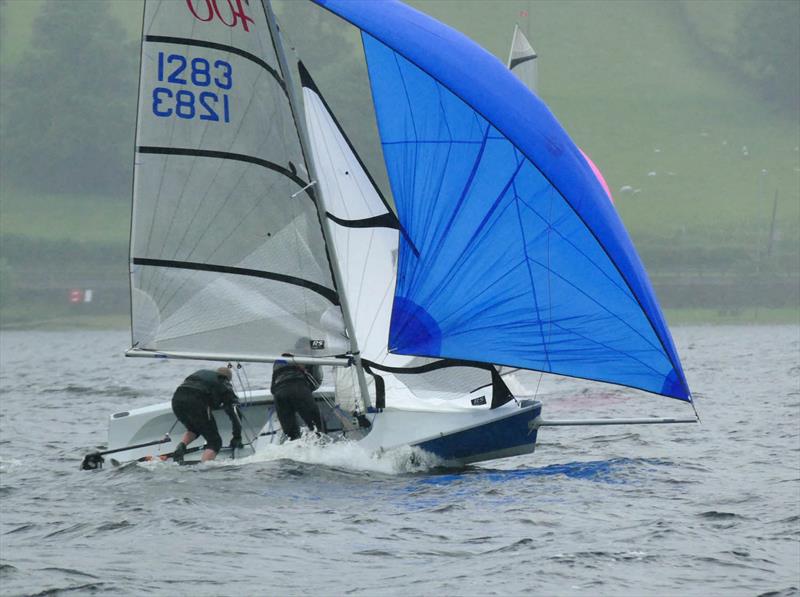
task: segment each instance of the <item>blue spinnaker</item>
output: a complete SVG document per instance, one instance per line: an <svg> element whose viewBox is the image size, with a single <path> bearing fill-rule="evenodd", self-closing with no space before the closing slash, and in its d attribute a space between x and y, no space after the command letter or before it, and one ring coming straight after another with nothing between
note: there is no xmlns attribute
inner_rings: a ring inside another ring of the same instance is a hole
<svg viewBox="0 0 800 597"><path fill-rule="evenodd" d="M579 151L545 105L496 59L462 34L397 1L314 0L361 29L384 154L398 216L415 250L402 238L389 342L390 350L403 354L462 359L514 366L630 386L688 401L691 397L674 345L638 255L607 196Z"/></svg>

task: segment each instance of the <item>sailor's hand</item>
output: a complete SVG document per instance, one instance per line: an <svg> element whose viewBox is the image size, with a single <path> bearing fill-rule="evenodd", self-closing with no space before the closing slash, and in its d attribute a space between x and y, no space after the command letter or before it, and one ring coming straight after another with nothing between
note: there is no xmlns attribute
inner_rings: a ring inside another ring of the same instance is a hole
<svg viewBox="0 0 800 597"><path fill-rule="evenodd" d="M244 447L240 436L233 436L229 445L230 449L240 449Z"/></svg>

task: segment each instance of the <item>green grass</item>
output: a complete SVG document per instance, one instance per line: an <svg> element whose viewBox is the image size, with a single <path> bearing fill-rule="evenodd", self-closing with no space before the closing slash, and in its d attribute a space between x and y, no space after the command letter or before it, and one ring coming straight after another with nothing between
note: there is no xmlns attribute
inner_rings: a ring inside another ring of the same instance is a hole
<svg viewBox="0 0 800 597"><path fill-rule="evenodd" d="M665 316L670 326L703 324L714 325L758 325L791 324L800 325L800 308L752 308L746 308L729 310L715 309L665 309Z"/></svg>
<svg viewBox="0 0 800 597"><path fill-rule="evenodd" d="M758 0L669 2L645 0L495 0L491 2L452 0L411 0L413 5L464 32L505 62L515 21L525 28L540 57L540 94L574 139L602 169L615 196L617 208L634 239L648 234L670 238L677 232L703 239L710 227L731 236L757 238L768 224L775 190L779 192L779 233L786 239L800 240L800 124L794 115L775 112L741 74L722 67L714 56L735 46L737 18ZM100 199L89 199L90 208L81 208L79 198L23 198L39 216L52 208L58 235L99 236L125 243L127 232L124 215ZM42 0L9 2L4 9L8 39L3 42L3 63L8 64L19 58L28 42L30 26ZM114 0L110 10L124 23L132 39L138 38L142 5L140 0ZM0 233L20 226L34 234L50 234L48 226L34 222L11 200ZM341 107L343 123L364 121L358 97ZM353 42L354 60L359 59L360 43L352 28L340 27ZM276 2L278 13L300 9L295 1ZM636 188L637 193L620 191L624 187Z"/></svg>
<svg viewBox="0 0 800 597"><path fill-rule="evenodd" d="M732 235L757 236L770 217L775 189L779 191L778 215L781 235L794 239L800 237L800 125L792 115L776 113L740 75L718 67L708 49L700 46L682 17L678 3L624 0L607 2L510 0L491 2L421 1L413 4L465 32L505 61L514 20L529 30L531 43L539 54L539 93L575 140L602 169L613 192L619 212L633 236L655 234L669 237L678 231L702 238L710 227ZM732 39L736 14L746 2L690 2L692 17L699 34ZM636 194L619 192L624 185L640 190ZM728 47L714 37L710 45ZM528 10L529 18L519 18L521 10ZM746 145L748 158L741 152Z"/></svg>
<svg viewBox="0 0 800 597"><path fill-rule="evenodd" d="M130 199L99 196L55 195L42 195L4 189L0 202L0 235L11 235L59 241L67 240L83 243L117 244L126 245L130 226Z"/></svg>
<svg viewBox="0 0 800 597"><path fill-rule="evenodd" d="M0 311L0 329L6 330L25 329L74 330L129 329L130 321L128 314L110 314L106 315L74 314L65 313L55 314L51 310L14 307L2 307ZM800 309L764 309L748 308L731 311L724 311L717 309L669 309L664 312L670 326L702 325L800 325Z"/></svg>
<svg viewBox="0 0 800 597"><path fill-rule="evenodd" d="M539 55L539 93L572 137L602 169L614 194L618 210L634 240L657 265L651 273L657 275L676 262L674 247L682 247L681 265L689 269L701 261L699 255L724 248L757 256L765 247L775 192L779 193L777 216L781 268L796 272L800 266L797 256L800 237L800 124L795 115L782 113L764 102L759 92L742 74L720 64L718 54L731 51L737 44L737 18L759 0L677 1L633 0L410 0L412 5L461 30L505 62L514 23L519 21ZM38 194L4 188L0 197L0 231L2 235L125 249L128 239L130 208L127 195L113 198ZM4 4L0 68L20 60L29 42L31 25L42 4L42 0L20 0ZM668 318L676 323L797 321L796 310L745 310L732 314L709 310L667 311ZM364 124L369 93L340 88L343 100L332 105L358 145L370 127ZM111 12L122 20L132 40L141 34L141 0L113 0ZM317 9L309 4L286 0L275 3L277 12ZM338 27L352 42L353 60L360 60L360 41L352 28ZM337 85L334 68L328 81L319 80L324 92ZM47 313L30 313L31 319L47 320ZM366 162L380 161L378 155L365 155ZM287 31L291 43L298 33ZM624 185L637 192L621 192Z"/></svg>
<svg viewBox="0 0 800 597"><path fill-rule="evenodd" d="M74 315L48 316L47 312L31 313L26 317L13 312L7 313L4 307L0 312L0 329L7 330L125 330L130 328L130 317L124 314L102 315Z"/></svg>

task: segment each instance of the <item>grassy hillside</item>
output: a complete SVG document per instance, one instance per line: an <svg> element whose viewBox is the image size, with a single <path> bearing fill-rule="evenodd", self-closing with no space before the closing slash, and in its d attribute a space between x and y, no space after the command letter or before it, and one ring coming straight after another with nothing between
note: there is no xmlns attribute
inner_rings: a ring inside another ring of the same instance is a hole
<svg viewBox="0 0 800 597"><path fill-rule="evenodd" d="M779 191L779 217L783 238L798 239L800 215L800 122L790 114L773 112L736 72L720 68L712 53L726 53L734 45L737 16L755 0L712 2L685 2L618 0L588 2L581 0L495 0L491 3L454 0L416 0L410 3L464 32L505 61L514 22L525 28L540 57L540 94L579 145L600 165L613 191L620 212L634 237L647 235L708 237L715 230L753 242L764 233L761 228L770 216L775 189ZM42 0L8 3L4 9L8 36L3 42L2 65L14 64L24 50L33 19ZM138 36L142 4L136 0L113 0L111 11L125 23L132 37ZM4 218L16 223L28 208L9 198L4 201ZM91 199L83 208L95 220L108 212ZM50 201L56 210L66 203L51 197L31 199L34 210ZM298 10L296 2L276 2L277 11ZM127 227L111 220L108 229L126 233ZM81 202L68 200L80 212Z"/></svg>
<svg viewBox="0 0 800 597"><path fill-rule="evenodd" d="M800 215L800 121L763 104L757 90L747 86L739 75L719 68L706 48L698 44L677 3L650 1L513 1L486 3L432 0L416 2L419 7L467 33L498 56L505 60L514 20L529 31L530 39L539 56L540 94L571 135L605 173L623 219L634 237L651 235L707 238L717 232L754 243L770 215L775 188L779 190L779 214L783 235L797 240ZM692 2L698 32L732 38L736 14L746 2ZM713 16L716 27L705 26ZM716 47L726 47L711 38ZM627 185L632 192L619 191Z"/></svg>
<svg viewBox="0 0 800 597"><path fill-rule="evenodd" d="M515 21L521 25L539 54L540 95L569 133L605 173L621 215L652 273L712 269L721 273L758 267L796 274L800 265L800 117L765 104L758 89L732 65L739 19L757 0L684 1L648 0L494 0L490 2L455 0L410 0L412 5L464 32L505 62ZM43 256L70 246L80 256L93 248L118 259L125 254L129 225L129 181L121 181L115 197L31 194L2 186L0 193L0 235L22 248L28 240L51 246ZM294 0L276 0L276 11L285 17L288 45L297 45L341 119L356 140L372 132L374 123L365 123L363 105L369 92L344 88L337 78L338 68L325 68L325 55L316 59L314 40L304 49L302 28L307 16L319 8ZM27 46L33 21L43 0L2 3L3 34L0 43L0 74L18 62ZM110 0L112 13L124 22L131 39L139 38L142 6L140 0ZM763 265L776 191L778 195L776 242L770 264ZM348 40L352 61L359 59L360 42L353 29L338 22L334 29ZM125 284L124 262L113 269ZM366 155L368 165L380 158Z"/></svg>
<svg viewBox="0 0 800 597"><path fill-rule="evenodd" d="M70 241L100 245L107 244L126 244L130 226L130 200L128 196L114 198L103 196L51 195L24 193L10 189L3 192L0 207L2 214L0 221L0 235L45 239L49 241Z"/></svg>

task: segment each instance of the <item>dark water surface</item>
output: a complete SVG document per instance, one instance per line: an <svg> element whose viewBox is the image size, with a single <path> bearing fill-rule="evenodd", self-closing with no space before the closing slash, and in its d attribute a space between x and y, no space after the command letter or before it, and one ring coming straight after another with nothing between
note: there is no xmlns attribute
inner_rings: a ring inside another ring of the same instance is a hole
<svg viewBox="0 0 800 597"><path fill-rule="evenodd" d="M129 337L123 332L3 332L0 339L0 595L630 595L799 595L800 582L800 327L689 327L673 330L704 423L700 425L542 429L536 454L453 470L414 468L401 452L378 459L352 446L278 446L244 464L219 463L186 468L163 463L89 472L77 470L83 454L106 441L106 419L111 412L169 399L173 387L198 364L123 358ZM541 385L556 394L542 397L545 417L690 415L692 410L679 402L598 385ZM266 369L250 369L251 382L264 379Z"/></svg>

